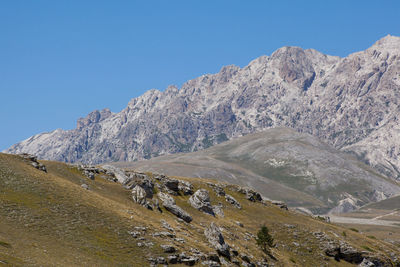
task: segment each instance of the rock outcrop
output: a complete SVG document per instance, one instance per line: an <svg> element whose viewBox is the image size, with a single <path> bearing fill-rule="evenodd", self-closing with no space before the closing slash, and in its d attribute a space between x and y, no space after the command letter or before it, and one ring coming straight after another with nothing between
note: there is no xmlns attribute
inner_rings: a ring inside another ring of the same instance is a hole
<svg viewBox="0 0 400 267"><path fill-rule="evenodd" d="M241 206L239 202L232 196L228 194L225 195L225 200L229 203L236 207L236 208L241 209Z"/></svg>
<svg viewBox="0 0 400 267"><path fill-rule="evenodd" d="M102 168L109 174L115 177L119 183L124 184L128 181L129 181L129 178L123 170L113 166L109 165L103 165Z"/></svg>
<svg viewBox="0 0 400 267"><path fill-rule="evenodd" d="M219 254L225 257L230 258L230 249L229 247L225 242L224 238L220 229L214 222L212 222L209 227L204 230L204 234L206 237L209 243L216 249Z"/></svg>
<svg viewBox="0 0 400 267"><path fill-rule="evenodd" d="M188 222L188 223L192 221L192 218L188 213L178 206L177 206L175 201L172 197L165 193L161 192L160 191L157 195L158 197L162 202L162 206L167 210L179 218L180 218L186 222Z"/></svg>
<svg viewBox="0 0 400 267"><path fill-rule="evenodd" d="M137 185L132 189L131 195L132 194L133 201L141 205L145 205L147 203L146 198L146 192L141 186Z"/></svg>
<svg viewBox="0 0 400 267"><path fill-rule="evenodd" d="M199 189L189 198L189 202L191 205L194 208L209 214L215 216L212 205L211 204L209 194L207 190L203 189Z"/></svg>
<svg viewBox="0 0 400 267"><path fill-rule="evenodd" d="M20 156L29 161L31 165L32 166L37 169L42 171L47 172L46 166L41 163L37 161L37 156L25 153L21 153Z"/></svg>

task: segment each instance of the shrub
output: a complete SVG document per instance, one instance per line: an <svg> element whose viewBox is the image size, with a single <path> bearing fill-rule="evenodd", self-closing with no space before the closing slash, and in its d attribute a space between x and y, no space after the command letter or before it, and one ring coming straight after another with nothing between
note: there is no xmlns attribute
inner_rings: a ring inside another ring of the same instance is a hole
<svg viewBox="0 0 400 267"><path fill-rule="evenodd" d="M264 224L260 229L257 234L256 240L257 244L262 250L264 253L269 254L270 254L270 252L269 247L273 247L274 243L273 245L274 240L272 236L269 234L269 230Z"/></svg>

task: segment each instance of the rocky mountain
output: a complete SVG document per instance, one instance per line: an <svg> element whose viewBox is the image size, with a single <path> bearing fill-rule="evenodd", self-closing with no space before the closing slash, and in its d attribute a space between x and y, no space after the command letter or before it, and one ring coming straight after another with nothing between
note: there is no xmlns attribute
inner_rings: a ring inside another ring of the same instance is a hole
<svg viewBox="0 0 400 267"><path fill-rule="evenodd" d="M6 153L35 153L39 158L73 162L98 163L113 161L132 161L167 154L200 150L229 139L279 126L286 126L315 136L339 149L353 154L385 175L400 180L400 130L399 126L400 104L400 38L388 35L366 50L352 54L344 58L325 55L315 50L296 47L282 47L269 56L261 56L242 68L235 66L225 66L216 74L207 74L187 82L179 89L172 85L163 92L152 90L130 101L125 109L118 113L112 113L108 110L94 111L85 118L79 120L76 129L65 131L60 129L47 133L38 134L7 149Z"/></svg>
<svg viewBox="0 0 400 267"><path fill-rule="evenodd" d="M400 184L383 176L351 155L340 151L309 134L299 133L290 128L277 127L262 132L251 134L228 141L197 152L172 154L135 162L124 162L114 163L115 166L140 171L149 171L168 175L189 177L210 178L229 183L255 188L265 197L286 202L289 207L307 209L314 213L321 214L328 212L339 213L351 211L369 203L380 201L392 196L400 194Z"/></svg>
<svg viewBox="0 0 400 267"><path fill-rule="evenodd" d="M328 218L308 216L292 211L282 204L262 199L259 193L251 189L211 180L160 175L127 171L110 166L101 167L74 165L49 161L41 161L30 155L9 155L0 153L0 265L11 266L230 266L283 266L400 266L400 256L397 244L384 241L379 238L355 232L353 228L342 227L328 222ZM259 230L265 224L274 241L266 254L257 244L256 239Z"/></svg>

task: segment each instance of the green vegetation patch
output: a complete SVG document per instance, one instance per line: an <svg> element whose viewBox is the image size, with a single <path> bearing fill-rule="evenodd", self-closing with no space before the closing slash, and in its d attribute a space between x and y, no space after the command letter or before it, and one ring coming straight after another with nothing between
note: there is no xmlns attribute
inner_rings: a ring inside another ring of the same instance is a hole
<svg viewBox="0 0 400 267"><path fill-rule="evenodd" d="M7 248L11 248L12 247L11 244L8 243L3 241L0 241L0 246Z"/></svg>

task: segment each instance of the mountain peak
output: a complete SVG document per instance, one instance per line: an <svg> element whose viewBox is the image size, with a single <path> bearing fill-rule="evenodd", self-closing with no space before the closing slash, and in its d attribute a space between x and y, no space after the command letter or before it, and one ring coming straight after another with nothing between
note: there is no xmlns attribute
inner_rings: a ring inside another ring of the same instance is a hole
<svg viewBox="0 0 400 267"><path fill-rule="evenodd" d="M285 46L278 49L271 54L271 58L275 58L279 57L283 55L287 56L288 55L297 55L301 53L304 53L304 49L300 48L302 47L290 46Z"/></svg>
<svg viewBox="0 0 400 267"><path fill-rule="evenodd" d="M246 67L226 66L217 73L204 75L184 83L180 89L171 86L164 93L153 89L130 101L127 108L119 113L113 114L98 111L81 120L77 129L56 134L42 134L15 145L6 151L10 153L34 153L40 158L72 162L99 163L120 160L132 161L172 153L199 150L235 137L279 126L291 127L300 132L306 132L328 142L338 148L353 152L366 162L377 168L383 174L396 179L400 179L400 158L396 156L400 153L400 145L396 141L400 139L400 134L396 129L400 105L396 94L400 87L400 80L398 76L398 67L400 63L400 38L389 35L376 42L371 48L354 56L342 58L327 56L314 50L288 46L277 50L269 57L263 56Z"/></svg>
<svg viewBox="0 0 400 267"><path fill-rule="evenodd" d="M376 42L374 44L371 48L382 51L383 50L392 53L400 54L400 37L396 36L393 36L389 34L388 35L382 38Z"/></svg>

